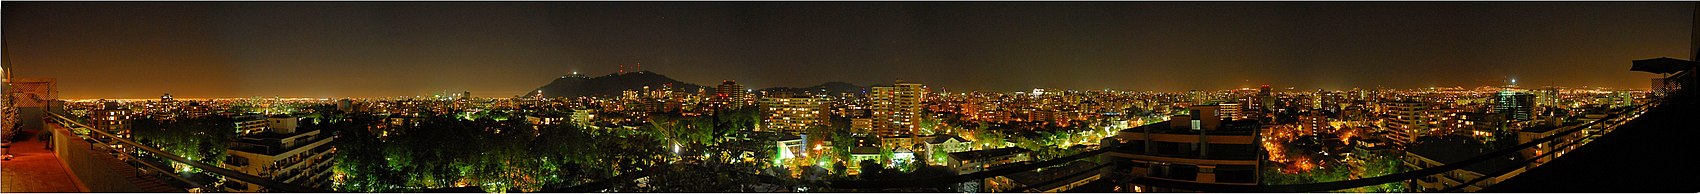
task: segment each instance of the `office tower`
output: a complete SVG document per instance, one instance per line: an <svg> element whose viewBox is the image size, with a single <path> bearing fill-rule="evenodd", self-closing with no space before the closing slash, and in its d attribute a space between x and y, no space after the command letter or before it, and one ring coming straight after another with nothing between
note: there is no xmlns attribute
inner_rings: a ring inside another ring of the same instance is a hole
<svg viewBox="0 0 1700 194"><path fill-rule="evenodd" d="M1501 91L1495 95L1496 102L1495 103L1494 110L1498 113L1507 115L1506 118L1516 120L1531 120L1531 110L1533 102L1532 95L1521 92L1506 90L1508 91Z"/></svg>

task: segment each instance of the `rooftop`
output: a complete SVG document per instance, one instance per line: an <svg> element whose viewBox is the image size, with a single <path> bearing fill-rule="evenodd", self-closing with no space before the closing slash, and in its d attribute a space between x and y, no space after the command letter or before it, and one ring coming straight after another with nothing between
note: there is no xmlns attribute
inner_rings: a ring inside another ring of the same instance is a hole
<svg viewBox="0 0 1700 194"><path fill-rule="evenodd" d="M1225 120L1221 122L1221 126L1214 130L1207 130L1205 134L1212 135L1253 135L1260 127L1256 120ZM1199 132L1191 129L1171 126L1169 121L1159 122L1121 130L1120 132L1142 133L1149 129L1152 133L1167 134L1196 134Z"/></svg>
<svg viewBox="0 0 1700 194"><path fill-rule="evenodd" d="M939 134L928 140L927 143L932 144L937 144L944 143L951 139L954 139L959 142L968 142L968 141L960 137L952 135L944 134Z"/></svg>
<svg viewBox="0 0 1700 194"><path fill-rule="evenodd" d="M332 138L334 135L321 132L309 137L301 137L288 144L280 141L285 138L308 134L313 131L300 131L296 134L261 133L237 139L231 143L228 149L245 152L269 155L275 155L301 148L301 147ZM321 129L316 131L325 131Z"/></svg>
<svg viewBox="0 0 1700 194"><path fill-rule="evenodd" d="M1168 157L1219 160L1258 160L1258 153L1263 150L1257 146L1248 144L1211 144L1207 149L1208 155L1203 157L1204 153L1194 150L1183 149L1182 145L1188 143L1160 142L1152 142L1150 152L1146 152L1147 144L1138 142L1129 142L1118 147L1112 148L1114 152L1132 154Z"/></svg>
<svg viewBox="0 0 1700 194"><path fill-rule="evenodd" d="M979 150L960 152L948 153L949 157L964 161L975 160L979 160L994 157L1007 156L1031 152L1031 150L1017 147L1007 147L1005 148Z"/></svg>
<svg viewBox="0 0 1700 194"><path fill-rule="evenodd" d="M877 147L869 146L858 146L860 147L856 147L851 150L851 154L879 154L881 153L881 149Z"/></svg>
<svg viewBox="0 0 1700 194"><path fill-rule="evenodd" d="M1455 136L1446 136L1442 137L1427 137L1419 138L1416 143L1408 148L1409 153L1433 160L1443 164L1450 164L1460 162L1470 158L1483 155L1497 150L1479 141L1470 138ZM1521 165L1515 156L1486 161L1465 167L1464 170L1480 173L1489 173Z"/></svg>
<svg viewBox="0 0 1700 194"><path fill-rule="evenodd" d="M1077 161L1058 167L1048 168L1042 171L1029 171L1007 175L1003 176L1017 183L1042 191L1054 188L1096 175L1098 173L1088 173L1077 176L1072 176L1091 169L1099 165L1096 163L1085 161ZM1009 191L1012 192L1029 192L1027 191ZM1062 181L1052 181L1060 179Z"/></svg>

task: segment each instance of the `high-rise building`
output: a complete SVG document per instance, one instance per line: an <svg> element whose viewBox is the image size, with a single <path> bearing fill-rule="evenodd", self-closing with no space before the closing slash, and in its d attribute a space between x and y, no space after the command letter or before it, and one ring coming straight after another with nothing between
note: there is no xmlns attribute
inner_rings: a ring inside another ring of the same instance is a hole
<svg viewBox="0 0 1700 194"><path fill-rule="evenodd" d="M174 99L169 93L165 93L158 102L149 103L144 111L155 119L162 120L175 120L180 112L179 102Z"/></svg>
<svg viewBox="0 0 1700 194"><path fill-rule="evenodd" d="M1256 96L1250 96L1243 99L1244 103L1241 108L1241 114L1245 119L1252 120L1266 120L1263 119L1265 112L1263 108L1263 104L1260 97Z"/></svg>
<svg viewBox="0 0 1700 194"><path fill-rule="evenodd" d="M1322 111L1313 109L1300 114L1298 117L1298 125L1301 130L1307 133L1323 133L1332 132L1329 128L1328 119L1328 115L1324 114Z"/></svg>
<svg viewBox="0 0 1700 194"><path fill-rule="evenodd" d="M737 107L741 105L744 100L744 96L746 95L746 91L743 86L738 84L734 81L730 80L726 80L721 84L716 87L715 102L732 107Z"/></svg>
<svg viewBox="0 0 1700 194"><path fill-rule="evenodd" d="M1429 128L1427 124L1428 112L1428 107L1423 103L1419 101L1408 101L1402 101L1388 102L1386 106L1388 110L1394 117L1387 120L1385 126L1392 136L1388 138L1396 145L1408 145L1427 132Z"/></svg>
<svg viewBox="0 0 1700 194"><path fill-rule="evenodd" d="M1538 102L1531 106L1538 107L1557 107L1561 106L1560 99L1560 93L1557 88L1549 86L1544 88L1537 93L1535 93L1535 98Z"/></svg>
<svg viewBox="0 0 1700 194"><path fill-rule="evenodd" d="M1258 100L1262 106L1263 110L1262 112L1266 113L1270 112L1275 109L1275 100L1269 85L1262 85L1259 90L1258 95Z"/></svg>
<svg viewBox="0 0 1700 194"><path fill-rule="evenodd" d="M91 123L94 128L114 134L124 138L129 138L131 114L131 110L120 106L116 102L108 101L103 103L101 108L97 110L93 110L90 116Z"/></svg>
<svg viewBox="0 0 1700 194"><path fill-rule="evenodd" d="M875 131L883 136L902 134L913 134L919 129L915 122L919 119L922 106L922 102L928 90L922 84L914 83L907 83L900 80L891 86L877 86L872 88L873 94L870 95L870 103L872 107L873 125Z"/></svg>
<svg viewBox="0 0 1700 194"><path fill-rule="evenodd" d="M1531 120L1531 110L1533 103L1532 95L1521 92L1506 90L1508 91L1501 91L1495 95L1496 102L1495 103L1494 110L1498 113L1507 115L1506 118L1516 120Z"/></svg>
<svg viewBox="0 0 1700 194"><path fill-rule="evenodd" d="M826 119L827 99L812 96L800 95L790 95L786 96L778 96L766 97L761 100L766 113L766 125L764 125L767 130L783 132L796 132L805 130L809 127L823 125Z"/></svg>

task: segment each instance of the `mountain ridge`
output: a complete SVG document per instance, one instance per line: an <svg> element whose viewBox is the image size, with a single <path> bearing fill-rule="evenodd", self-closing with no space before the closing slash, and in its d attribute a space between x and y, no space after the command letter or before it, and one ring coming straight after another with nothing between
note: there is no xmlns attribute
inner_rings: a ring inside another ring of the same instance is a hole
<svg viewBox="0 0 1700 194"><path fill-rule="evenodd" d="M704 87L700 85L675 80L664 75L648 71L640 71L628 73L616 73L595 77L588 77L580 75L569 75L558 78L545 85L525 94L527 96L540 95L547 98L555 98L564 97L569 98L589 96L616 96L627 90L639 90L646 86L652 89L657 89L670 86L685 91L695 91Z"/></svg>

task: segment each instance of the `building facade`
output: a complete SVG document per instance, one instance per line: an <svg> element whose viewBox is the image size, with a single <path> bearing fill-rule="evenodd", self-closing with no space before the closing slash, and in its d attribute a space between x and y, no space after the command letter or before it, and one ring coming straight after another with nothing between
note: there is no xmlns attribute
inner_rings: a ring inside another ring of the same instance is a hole
<svg viewBox="0 0 1700 194"><path fill-rule="evenodd" d="M1506 118L1516 120L1528 120L1532 119L1533 96L1527 93L1512 91L1503 91L1495 94L1495 104L1494 108L1495 112L1507 115Z"/></svg>
<svg viewBox="0 0 1700 194"><path fill-rule="evenodd" d="M328 144L334 140L335 135L321 130L298 131L295 123L298 119L285 116L273 116L266 119L267 127L265 132L242 136L231 144L227 151L228 157L221 163L221 167L252 175L279 181L284 183L319 188L329 188L333 154L336 149ZM222 184L225 192L265 192L270 191L261 186L236 180L228 180Z"/></svg>
<svg viewBox="0 0 1700 194"><path fill-rule="evenodd" d="M905 83L900 80L892 86L879 86L873 87L870 101L872 106L873 127L876 132L884 136L903 134L914 134L918 128L917 124L922 108L922 103L928 90L923 85L916 83Z"/></svg>
<svg viewBox="0 0 1700 194"><path fill-rule="evenodd" d="M762 106L766 113L765 124L765 129L778 132L801 132L811 127L824 125L828 116L827 111L827 99L810 96L793 95L789 96L766 97L762 99Z"/></svg>
<svg viewBox="0 0 1700 194"><path fill-rule="evenodd" d="M1125 178L1129 176L1135 177L1204 183L1235 184L1253 185L1258 183L1259 162L1262 157L1259 136L1260 124L1254 120L1225 120L1214 110L1215 106L1195 106L1189 109L1192 115L1174 116L1172 120L1121 130L1116 136L1103 139L1102 145L1108 149L1115 149L1103 156L1105 161L1114 165L1108 177ZM1145 192L1188 192L1171 188L1157 188L1146 185L1130 184L1120 186L1124 191Z"/></svg>

